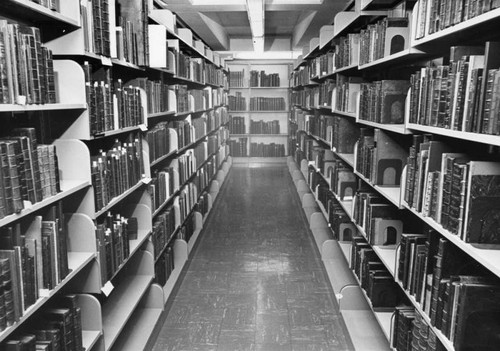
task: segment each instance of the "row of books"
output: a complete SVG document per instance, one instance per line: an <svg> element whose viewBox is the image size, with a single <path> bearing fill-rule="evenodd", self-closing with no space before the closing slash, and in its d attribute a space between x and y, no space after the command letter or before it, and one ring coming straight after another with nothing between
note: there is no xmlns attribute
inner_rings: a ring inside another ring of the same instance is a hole
<svg viewBox="0 0 500 351"><path fill-rule="evenodd" d="M189 145L195 141L194 136L194 128L189 119L184 119L186 120L171 121L168 123L168 127L173 129L177 134L178 145L178 149L181 149Z"/></svg>
<svg viewBox="0 0 500 351"><path fill-rule="evenodd" d="M283 111L286 109L286 105L285 98L281 97L250 97L250 111Z"/></svg>
<svg viewBox="0 0 500 351"><path fill-rule="evenodd" d="M241 116L234 116L230 115L229 130L231 134L245 134L246 132L245 117Z"/></svg>
<svg viewBox="0 0 500 351"><path fill-rule="evenodd" d="M172 152L177 148L171 146L171 141L173 130L168 127L168 122L160 122L152 128L148 129L145 137L149 147L149 153L150 163L151 163Z"/></svg>
<svg viewBox="0 0 500 351"><path fill-rule="evenodd" d="M209 108L208 104L210 100L210 92L207 90L202 90L192 89L190 90L189 91L190 100L189 109L191 111L198 111L205 110Z"/></svg>
<svg viewBox="0 0 500 351"><path fill-rule="evenodd" d="M335 88L337 87L337 94L338 92L338 88L334 80L327 79L323 82L313 87L305 87L304 89L292 91L291 98L292 104L302 106L305 108L331 107L333 103L333 93Z"/></svg>
<svg viewBox="0 0 500 351"><path fill-rule="evenodd" d="M360 33L350 33L339 39L339 43L335 47L335 68L338 69L355 65L359 65L360 45Z"/></svg>
<svg viewBox="0 0 500 351"><path fill-rule="evenodd" d="M230 154L234 157L247 157L248 155L248 138L240 138L236 139L230 139L228 143L229 145L230 150Z"/></svg>
<svg viewBox="0 0 500 351"><path fill-rule="evenodd" d="M169 199L178 189L179 180L178 172L172 167L165 167L160 170L155 170L152 180L148 186L148 192L150 193L152 202L152 211L155 211Z"/></svg>
<svg viewBox="0 0 500 351"><path fill-rule="evenodd" d="M449 0L420 0L414 9L417 13L417 20L415 25L416 29L416 34L415 38L419 39L425 36L455 25L497 8L500 7L500 3L496 0L484 1L458 0L459 1Z"/></svg>
<svg viewBox="0 0 500 351"><path fill-rule="evenodd" d="M336 91L334 109L338 111L350 113L357 113L357 99L361 89L361 83L364 81L359 77L351 77L343 75L338 74L336 80Z"/></svg>
<svg viewBox="0 0 500 351"><path fill-rule="evenodd" d="M141 96L139 88L134 86L123 83L120 78L113 82L111 68L101 68L94 72L91 64L86 61L83 66L85 76L86 96L88 107L90 130L91 135L94 135L117 129L139 125L144 123L144 114Z"/></svg>
<svg viewBox="0 0 500 351"><path fill-rule="evenodd" d="M204 78L203 67L203 59L191 57L184 53L176 50L174 52L176 67L175 71L177 76L197 82L202 83Z"/></svg>
<svg viewBox="0 0 500 351"><path fill-rule="evenodd" d="M129 85L140 87L142 89L146 92L147 102L147 108L148 114L155 114L163 112L167 112L169 109L169 86L162 81L154 81L147 78L137 78L129 82Z"/></svg>
<svg viewBox="0 0 500 351"><path fill-rule="evenodd" d="M47 145L37 144L36 132L34 128L16 128L11 131L9 136L0 139L0 166L2 170L0 177L0 218L12 214L21 212L25 208L26 204L39 202L57 194L61 191L57 157L55 145Z"/></svg>
<svg viewBox="0 0 500 351"><path fill-rule="evenodd" d="M57 296L51 304L39 312L35 322L17 335L11 336L0 345L3 350L60 350L79 351L84 350L83 343L82 313L81 309L78 305L78 297L74 295Z"/></svg>
<svg viewBox="0 0 500 351"><path fill-rule="evenodd" d="M451 148L443 142L434 140L428 135L413 136L413 143L408 157L407 178L404 195L406 201L410 207L441 224L448 231L457 235L466 242L478 244L500 244L500 241L494 230L495 223L494 216L496 203L500 196L498 189L500 182L500 164L496 161L474 161L468 154L452 152Z"/></svg>
<svg viewBox="0 0 500 351"><path fill-rule="evenodd" d="M500 48L500 42L486 42L485 47L459 46L450 47L450 62L446 65L441 62L421 69L411 76L410 122L461 131L496 135L500 135L499 118L500 101L497 92L500 87L500 74L498 68L500 62L496 53Z"/></svg>
<svg viewBox="0 0 500 351"><path fill-rule="evenodd" d="M250 87L280 87L280 78L279 73L272 73L268 74L263 70L259 71L255 70L250 70Z"/></svg>
<svg viewBox="0 0 500 351"><path fill-rule="evenodd" d="M361 288L365 291L371 302L372 308L393 308L403 301L403 295L399 287L383 263L382 263L372 247L362 236L357 236L352 238L351 261L350 259L351 268L358 278Z"/></svg>
<svg viewBox="0 0 500 351"><path fill-rule="evenodd" d="M329 49L331 50L315 58L313 58L308 62L310 74L310 78L318 77L322 77L332 73L335 69L335 64L336 64L335 60L337 59L336 55L335 50Z"/></svg>
<svg viewBox="0 0 500 351"><path fill-rule="evenodd" d="M357 231L355 225L351 222L350 218L343 208L334 196L328 196L327 204L328 218L328 222L333 231L334 239L343 242L347 242L352 241L352 239L355 235ZM331 192L327 193L331 195Z"/></svg>
<svg viewBox="0 0 500 351"><path fill-rule="evenodd" d="M31 27L16 23L9 23L4 18L0 22L0 104L18 104L22 105L31 104L39 104L56 103L56 90L52 52L42 45L40 29L36 27Z"/></svg>
<svg viewBox="0 0 500 351"><path fill-rule="evenodd" d="M304 86L308 84L309 84L311 76L311 70L309 66L300 66L298 69L291 72L290 85L293 87L297 87Z"/></svg>
<svg viewBox="0 0 500 351"><path fill-rule="evenodd" d="M235 95L229 95L228 98L228 106L230 111L245 111L247 107L246 106L246 98L242 96L242 92L235 92Z"/></svg>
<svg viewBox="0 0 500 351"><path fill-rule="evenodd" d="M285 144L269 143L270 144L263 143L250 143L250 157L285 157Z"/></svg>
<svg viewBox="0 0 500 351"><path fill-rule="evenodd" d="M40 295L44 295L54 288L69 274L67 244L68 230L61 202L57 202L53 205L45 208L43 212L33 218L30 223L16 223L12 225L2 227L0 231L0 262L2 281L2 292L0 302L0 331L16 323L28 308L36 302Z"/></svg>
<svg viewBox="0 0 500 351"><path fill-rule="evenodd" d="M360 34L359 65L366 64L401 51L408 47L409 33L409 21L407 17L386 17L374 24L369 24L366 29L361 30Z"/></svg>
<svg viewBox="0 0 500 351"><path fill-rule="evenodd" d="M250 120L250 133L253 134L280 134L280 121L278 120L267 121L260 120L258 121Z"/></svg>
<svg viewBox="0 0 500 351"><path fill-rule="evenodd" d="M114 145L108 150L103 150L97 155L91 156L91 173L92 183L94 190L95 204L96 212L107 205L110 201L138 183L144 173L144 166L142 156L142 147L139 136L132 133L128 135L126 142L115 141Z"/></svg>
<svg viewBox="0 0 500 351"><path fill-rule="evenodd" d="M234 87L232 88L239 87L244 87L244 69L240 70L242 71L232 71L232 69L229 73L229 87Z"/></svg>
<svg viewBox="0 0 500 351"><path fill-rule="evenodd" d="M404 305L396 306L395 312L393 333L392 334L392 347L399 351L410 351L414 350L423 351L444 351L446 349L434 332L425 322L422 316L412 307Z"/></svg>
<svg viewBox="0 0 500 351"><path fill-rule="evenodd" d="M84 44L84 48L86 52L92 53L105 56L110 57L111 53L110 42L110 23L109 0L84 0L80 2L80 21L82 25Z"/></svg>
<svg viewBox="0 0 500 351"><path fill-rule="evenodd" d="M58 12L59 10L59 4L57 0L29 0L32 2L39 4L52 10Z"/></svg>
<svg viewBox="0 0 500 351"><path fill-rule="evenodd" d="M127 260L130 254L130 240L136 240L138 237L138 221L136 217L127 218L119 214L108 213L96 222L96 241L97 251L101 272L101 280L103 285L114 276L123 263Z"/></svg>
<svg viewBox="0 0 500 351"><path fill-rule="evenodd" d="M495 317L500 309L499 301L500 283L496 277L492 277L478 263L462 253L457 247L433 230L427 230L422 234L403 234L401 241L401 249L398 264L397 277L404 289L414 297L430 320L432 325L443 333L453 344L455 350L462 350L488 348L496 337L496 329L499 324L498 318ZM469 337L474 334L478 337Z"/></svg>
<svg viewBox="0 0 500 351"><path fill-rule="evenodd" d="M180 184L183 184L187 182L189 178L193 175L196 170L196 161L193 149L189 149L182 154L177 157Z"/></svg>
<svg viewBox="0 0 500 351"><path fill-rule="evenodd" d="M410 83L405 80L384 80L368 83L361 83L360 90L360 98L359 117L360 119L383 124L403 124L405 115L405 103Z"/></svg>
<svg viewBox="0 0 500 351"><path fill-rule="evenodd" d="M213 64L209 63L205 63L204 66L204 80L205 84L209 84L214 85L221 87L227 87L227 77L225 73L220 69L218 68Z"/></svg>
<svg viewBox="0 0 500 351"><path fill-rule="evenodd" d="M173 271L175 267L174 262L174 251L172 246L168 246L164 251L158 258L155 264L155 275L154 282L159 285L163 287L165 285Z"/></svg>
<svg viewBox="0 0 500 351"><path fill-rule="evenodd" d="M160 255L162 254L163 250L174 234L178 226L178 213L179 209L176 209L174 205L171 205L161 211L161 213L156 216L153 224L152 239L153 246L154 250L154 255L155 259L159 259Z"/></svg>

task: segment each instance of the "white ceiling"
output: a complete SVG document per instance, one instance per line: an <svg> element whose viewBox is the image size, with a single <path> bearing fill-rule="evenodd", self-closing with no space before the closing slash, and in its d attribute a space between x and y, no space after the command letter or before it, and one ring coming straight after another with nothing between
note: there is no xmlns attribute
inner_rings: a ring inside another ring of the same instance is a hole
<svg viewBox="0 0 500 351"><path fill-rule="evenodd" d="M226 5L210 5L211 0L194 0L201 5L192 5L192 0L162 0L167 3L167 8L175 13L207 44L214 50L223 51L232 50L231 44L234 40L245 39L251 39L252 35L245 6L245 1L239 0L228 1ZM302 47L309 44L310 39L317 37L320 29L323 25L332 24L335 14L345 8L346 4L350 0L325 0L320 4L307 5L297 4L298 0L265 0L265 36L267 40L279 38L289 43L289 50L302 50Z"/></svg>

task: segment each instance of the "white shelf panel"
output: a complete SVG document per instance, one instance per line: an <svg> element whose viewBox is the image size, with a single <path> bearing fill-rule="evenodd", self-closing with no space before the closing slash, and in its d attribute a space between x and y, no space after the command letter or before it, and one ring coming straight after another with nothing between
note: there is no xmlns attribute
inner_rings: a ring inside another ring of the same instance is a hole
<svg viewBox="0 0 500 351"><path fill-rule="evenodd" d="M337 153L335 152L336 155L340 158L346 162L352 167L354 168L354 154Z"/></svg>
<svg viewBox="0 0 500 351"><path fill-rule="evenodd" d="M144 350L148 340L158 320L163 312L161 308L139 308L134 313L128 324L123 331L123 334L113 347L113 349L123 351L128 350L133 351L140 350Z"/></svg>
<svg viewBox="0 0 500 351"><path fill-rule="evenodd" d="M130 280L127 282L122 282L112 293L109 298L102 307L103 323L103 331L106 351L111 348L144 294L148 289L153 278L151 275L137 275L135 276L130 276Z"/></svg>
<svg viewBox="0 0 500 351"><path fill-rule="evenodd" d="M410 48L399 52L365 64L359 66L359 70L374 68L380 68L376 66L384 66L390 64L398 63L404 61L413 59L424 54L422 51L415 48Z"/></svg>
<svg viewBox="0 0 500 351"><path fill-rule="evenodd" d="M152 118L164 116L174 115L177 112L173 111L163 111L165 112L160 112L148 114L147 119Z"/></svg>
<svg viewBox="0 0 500 351"><path fill-rule="evenodd" d="M97 135L93 135L90 139L96 139L108 136L116 135L124 133L126 133L137 130L143 130L144 127L142 127L140 125L136 126L132 126L114 130L106 131L102 133L98 133Z"/></svg>
<svg viewBox="0 0 500 351"><path fill-rule="evenodd" d="M57 21L61 24L65 24L70 25L75 27L79 26L79 21L76 19L68 17L58 12L51 10L46 7L27 0L11 0L9 1L3 1L5 6L9 5L11 8L16 6L20 8L20 12L21 10L28 19L44 22L53 22Z"/></svg>
<svg viewBox="0 0 500 351"><path fill-rule="evenodd" d="M470 141L500 146L500 136L494 135L483 134L467 132L457 131L444 128L433 127L410 123L408 123L407 128L410 129L430 133L437 134L449 137Z"/></svg>
<svg viewBox="0 0 500 351"><path fill-rule="evenodd" d="M169 152L169 153L162 156L155 160L150 163L150 167L152 167L157 164L166 159L176 154L178 150L176 149L174 150Z"/></svg>
<svg viewBox="0 0 500 351"><path fill-rule="evenodd" d="M68 266L71 271L60 284L57 285L54 289L50 290L47 296L39 297L37 301L25 311L23 315L17 323L7 328L0 333L0 342L4 340L24 322L36 312L52 297L56 294L88 264L96 257L95 253L75 252L68 252Z"/></svg>
<svg viewBox="0 0 500 351"><path fill-rule="evenodd" d="M120 195L114 198L104 207L95 213L96 218L100 216L108 211L114 206L128 196L145 184L147 184L150 180L150 178L143 178L135 185Z"/></svg>
<svg viewBox="0 0 500 351"><path fill-rule="evenodd" d="M394 312L374 312L374 314L385 335L388 341L389 340L390 341L392 336L391 329L391 323L393 318Z"/></svg>
<svg viewBox="0 0 500 351"><path fill-rule="evenodd" d="M497 276L500 277L500 258L499 251L485 248L481 248L465 242L456 235L449 232L431 218L422 216L420 213L404 204L404 207L408 209L423 221L441 234L456 246L463 250L463 251Z"/></svg>
<svg viewBox="0 0 500 351"><path fill-rule="evenodd" d="M70 195L91 185L89 181L63 180L61 182L61 189L62 191L54 196L48 198L24 208L20 213L16 214L9 215L1 219L0 220L0 227L8 224L47 206L65 198Z"/></svg>
<svg viewBox="0 0 500 351"><path fill-rule="evenodd" d="M406 128L404 124L384 124L363 120L359 119L355 122L361 124L384 130L400 134L412 134L412 132Z"/></svg>
<svg viewBox="0 0 500 351"><path fill-rule="evenodd" d="M339 115L352 118L356 118L357 116L357 114L352 112L347 112L336 110L332 110L333 113Z"/></svg>
<svg viewBox="0 0 500 351"><path fill-rule="evenodd" d="M91 331L83 330L82 332L83 346L85 350L91 350L93 346L97 343L98 339L101 337L102 333L98 331Z"/></svg>
<svg viewBox="0 0 500 351"><path fill-rule="evenodd" d="M384 264L393 277L395 276L396 252L396 247L394 246L372 246L372 247L378 256Z"/></svg>
<svg viewBox="0 0 500 351"><path fill-rule="evenodd" d="M87 104L81 104L77 103L73 104L60 104L56 103L54 104L31 104L27 105L7 104L0 104L0 112L18 112L41 111L45 111L66 110L83 110L87 108Z"/></svg>
<svg viewBox="0 0 500 351"><path fill-rule="evenodd" d="M371 181L365 177L360 173L358 171L354 171L355 174L383 196L384 197L391 203L397 207L400 208L402 207L400 201L400 196L401 188L399 187L387 186L383 186L373 185Z"/></svg>

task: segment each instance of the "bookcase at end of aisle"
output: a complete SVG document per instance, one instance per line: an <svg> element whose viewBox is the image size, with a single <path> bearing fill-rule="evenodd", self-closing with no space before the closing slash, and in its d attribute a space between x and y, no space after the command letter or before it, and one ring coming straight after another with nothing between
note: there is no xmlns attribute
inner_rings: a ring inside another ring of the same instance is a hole
<svg viewBox="0 0 500 351"><path fill-rule="evenodd" d="M350 334L356 348L385 350L390 349L460 350L488 347L499 325L500 262L498 258L498 236L484 229L488 221L496 221L487 214L498 213L493 202L498 202L499 171L498 84L500 37L490 32L500 24L499 3L488 1L399 1L356 0L335 17L334 25L323 27L294 65L292 103L295 107L291 117L296 129L296 147L288 158L288 165ZM377 43L363 47L359 35L362 30L375 31L382 18L395 16L407 18L408 28L399 33L406 37L404 45L396 52L384 52ZM410 88L407 92L389 92L399 101L396 110L376 118L377 103L385 103L387 91L372 100L373 106L366 108L367 101L376 96L376 89L392 80L404 80ZM403 306L378 308L372 294L377 275L388 282ZM383 207L390 219L378 218L374 211ZM413 341L400 337L406 332L412 333ZM365 205L371 211L360 217L360 211ZM393 226L394 234L391 240L386 225ZM445 99L451 100L451 110L446 111ZM482 201L490 213L476 206ZM482 334L480 338L469 336L472 331ZM477 193L481 178L483 192ZM368 261L364 269L359 259ZM350 45L348 52L344 52L346 42Z"/></svg>
<svg viewBox="0 0 500 351"><path fill-rule="evenodd" d="M291 61L275 60L238 60L226 61L229 71L229 86L230 90L228 98L230 119L229 127L230 131L230 141L231 155L239 162L278 162L289 153L288 147L289 119L289 92L288 79L291 67Z"/></svg>
<svg viewBox="0 0 500 351"><path fill-rule="evenodd" d="M87 51L80 14L85 4L75 0L62 2L56 12L34 2L10 0L0 6L9 23L16 23L22 17L24 25L40 26L52 34L41 43L52 51L57 102L42 104L0 104L0 115L7 129L2 131L2 137L10 137L9 130L19 127L35 127L42 137L38 136L38 144L50 142L55 146L57 161L54 167L61 191L32 203L26 200L20 210L0 218L1 235L15 229L16 240L28 240L41 251L25 253L32 260L42 254L42 222L46 212L58 207L64 215L65 241L57 234L52 256L67 251L68 274L62 277L56 276L53 286L46 288L26 281L30 276L17 267L20 279L15 288L22 289L24 282L30 290L36 289L36 300L31 305L23 299L15 318L0 331L0 348L7 342L17 345L31 342L32 325L50 308L56 307L62 298L70 294L73 308L81 315L82 346L87 350L135 350L144 348L164 310L164 306L195 243L232 162L227 145L226 118L223 91L223 74L206 74L216 80L195 82L187 81L194 89L209 91L202 99L203 110L178 114L176 118L187 118L191 125L192 136L189 144L180 147L177 132L169 128L163 144L168 144L169 152L150 161L150 152L145 132L159 121L167 121L177 112L172 102L163 104L168 111L148 114L149 99L144 89L137 87L134 109L140 106L141 124L119 128L116 100L110 116L115 122L115 128L97 133L92 132L88 84L82 63L88 59L96 69L111 67L119 68L113 78L140 79L146 75L163 78L168 63L159 68L141 67L118 58L97 55ZM175 212L175 232L169 244L174 257L172 270L163 287L156 282L153 240L153 215L149 185L154 171L163 161L180 166L178 161L186 152L198 155L192 174L185 184L176 184L177 190L169 200ZM121 181L134 179L131 171L126 177L121 166L143 170L135 184L120 184L121 192L103 202L97 200L104 190L96 186L96 169L91 167L97 154L105 158L107 149L114 152L112 163L117 161L117 149L124 154L131 145L137 153L127 155L141 163L115 165L113 172L121 173ZM114 247L108 247L107 227L106 240L98 234L105 224L115 225L126 218L131 231L113 238ZM221 71L220 60L202 45L188 46L184 47ZM58 271L58 263L46 268L41 258L33 267L36 280L41 282L49 270ZM199 190L190 193L189 206L184 203L188 187ZM110 0L111 17L115 19L115 0ZM162 8L161 14L175 20L175 15ZM169 73L173 84L177 83L175 70ZM115 32L114 19L110 24L109 33ZM174 100L178 97L170 90L169 99ZM190 95L190 107L196 103ZM188 113L197 112L194 118ZM189 29L182 30L185 36Z"/></svg>

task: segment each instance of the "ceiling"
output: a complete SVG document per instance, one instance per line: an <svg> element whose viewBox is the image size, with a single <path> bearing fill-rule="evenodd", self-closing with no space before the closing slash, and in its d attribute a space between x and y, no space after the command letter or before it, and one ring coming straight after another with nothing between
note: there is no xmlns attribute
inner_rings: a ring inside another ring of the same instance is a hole
<svg viewBox="0 0 500 351"><path fill-rule="evenodd" d="M349 0L309 0L314 4L305 4L305 0L265 0L264 26L265 50L297 50L301 51L304 46L309 44L310 39L318 36L320 28L324 25L332 24L335 14L345 8ZM252 50L252 33L246 9L245 0L216 0L225 4L212 5L213 0L163 0L167 5L166 7L175 13L208 45L214 50L221 51L245 50L241 43L249 43L248 49ZM279 45L271 44L279 41Z"/></svg>

